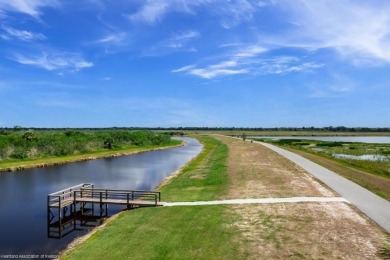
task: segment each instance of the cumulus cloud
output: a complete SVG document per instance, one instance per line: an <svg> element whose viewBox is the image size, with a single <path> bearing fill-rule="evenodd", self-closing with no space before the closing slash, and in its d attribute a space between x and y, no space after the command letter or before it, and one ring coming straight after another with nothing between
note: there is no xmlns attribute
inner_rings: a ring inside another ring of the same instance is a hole
<svg viewBox="0 0 390 260"><path fill-rule="evenodd" d="M27 56L20 54L15 54L13 60L21 64L30 65L48 70L49 71L65 69L68 69L77 71L81 69L92 67L93 63L86 61L80 54L76 53L52 52L50 53L44 52L40 54L35 56Z"/></svg>

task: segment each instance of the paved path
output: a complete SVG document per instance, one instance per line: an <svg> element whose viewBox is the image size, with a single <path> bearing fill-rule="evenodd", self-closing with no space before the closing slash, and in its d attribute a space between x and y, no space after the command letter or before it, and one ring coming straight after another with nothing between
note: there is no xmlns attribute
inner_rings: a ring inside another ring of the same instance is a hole
<svg viewBox="0 0 390 260"><path fill-rule="evenodd" d="M327 185L332 189L338 193L374 221L387 231L390 231L390 202L378 196L364 188L329 170L303 157L270 144L253 141L254 143L258 143L275 151L298 165Z"/></svg>
<svg viewBox="0 0 390 260"><path fill-rule="evenodd" d="M228 200L206 201L184 202L160 202L164 206L188 206L209 205L233 204L261 204L284 203L288 203L311 202L349 202L345 198L339 197L292 197L290 198L272 198L250 199L234 199Z"/></svg>

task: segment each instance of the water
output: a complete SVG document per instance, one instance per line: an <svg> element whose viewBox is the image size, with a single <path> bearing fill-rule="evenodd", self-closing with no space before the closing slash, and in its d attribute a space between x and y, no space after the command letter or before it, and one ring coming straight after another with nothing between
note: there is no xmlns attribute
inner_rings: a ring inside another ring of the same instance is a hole
<svg viewBox="0 0 390 260"><path fill-rule="evenodd" d="M276 140L287 139L309 140L327 141L336 142L352 142L371 143L390 144L390 136L252 136L247 138L267 138Z"/></svg>
<svg viewBox="0 0 390 260"><path fill-rule="evenodd" d="M144 190L152 190L161 183L163 179L169 176L201 151L202 146L198 141L192 138L182 138L187 142L186 146L165 150L155 151L133 155L73 163L45 168L39 168L16 172L0 174L0 255L14 254L21 255L29 254L40 255L54 255L64 248L77 236L83 235L85 231L76 231L60 239L47 238L47 195L53 192L82 183L92 183L98 188Z"/></svg>
<svg viewBox="0 0 390 260"><path fill-rule="evenodd" d="M331 155L337 158L344 159L360 160L377 161L389 161L390 159L390 157L381 155L377 155L369 154L357 156L358 155L340 154L334 153Z"/></svg>

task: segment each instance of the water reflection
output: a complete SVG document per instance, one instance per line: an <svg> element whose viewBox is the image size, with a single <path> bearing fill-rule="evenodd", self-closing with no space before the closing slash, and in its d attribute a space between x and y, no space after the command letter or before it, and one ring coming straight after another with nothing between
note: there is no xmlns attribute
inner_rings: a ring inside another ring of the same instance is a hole
<svg viewBox="0 0 390 260"><path fill-rule="evenodd" d="M65 247L78 235L84 234L85 230L79 230L59 240L47 238L47 195L53 192L82 183L94 183L97 188L105 187L113 189L148 190L153 190L166 177L174 172L200 152L201 144L193 138L182 138L187 142L186 146L171 149L138 154L130 156L116 157L43 168L32 169L18 172L4 173L0 174L0 228L1 232L0 241L0 254L54 254ZM116 211L121 209L110 206L109 210Z"/></svg>

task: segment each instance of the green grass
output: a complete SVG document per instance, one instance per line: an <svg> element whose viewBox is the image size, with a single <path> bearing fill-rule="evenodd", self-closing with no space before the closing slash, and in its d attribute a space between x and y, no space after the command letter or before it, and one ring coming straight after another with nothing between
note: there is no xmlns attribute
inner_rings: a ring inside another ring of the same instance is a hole
<svg viewBox="0 0 390 260"><path fill-rule="evenodd" d="M175 177L173 182L168 184L160 188L164 201L188 201L211 200L215 199L224 193L227 187L227 183L226 162L228 154L228 149L226 145L213 138L205 136L201 136L199 139L203 144L204 148L200 155L189 164L181 171L180 175Z"/></svg>
<svg viewBox="0 0 390 260"><path fill-rule="evenodd" d="M236 239L239 231L232 225L234 218L227 206L215 205L213 206L173 207L145 208L123 212L106 226L103 230L99 231L63 258L65 259L225 259L246 259L239 249L239 244ZM227 183L226 161L228 152L227 146L210 137L202 136L198 139L203 143L204 148L200 155L185 167L181 173L160 189L164 201L183 201L215 199L226 191Z"/></svg>
<svg viewBox="0 0 390 260"><path fill-rule="evenodd" d="M220 206L197 206L195 207L180 207L150 208L135 210L121 214L116 220L107 225L103 232L99 232L91 237L88 241L80 246L68 256L63 259L221 259L225 258L232 259L239 259L237 244L232 242L231 238L235 232L225 224L230 221L224 213L224 207Z"/></svg>

